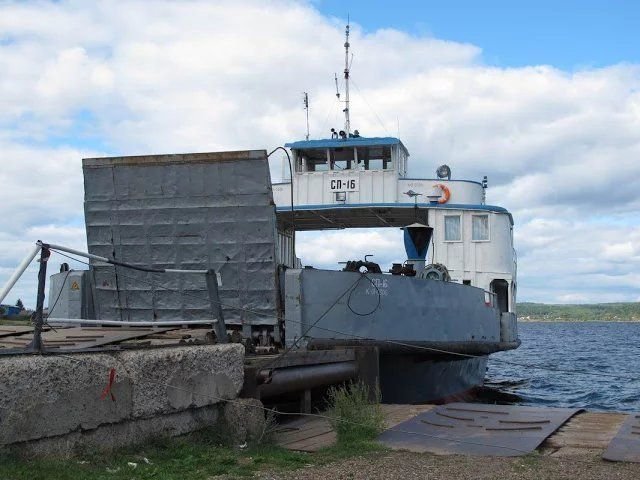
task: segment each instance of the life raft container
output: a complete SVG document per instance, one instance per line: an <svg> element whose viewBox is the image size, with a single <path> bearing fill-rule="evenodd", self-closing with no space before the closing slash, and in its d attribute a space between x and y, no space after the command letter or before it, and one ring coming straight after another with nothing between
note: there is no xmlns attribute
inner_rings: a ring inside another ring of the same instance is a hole
<svg viewBox="0 0 640 480"><path fill-rule="evenodd" d="M439 188L442 192L442 196L438 199L437 203L439 204L443 204L445 203L449 200L450 196L450 191L447 186L446 186L442 184L437 184L433 187Z"/></svg>

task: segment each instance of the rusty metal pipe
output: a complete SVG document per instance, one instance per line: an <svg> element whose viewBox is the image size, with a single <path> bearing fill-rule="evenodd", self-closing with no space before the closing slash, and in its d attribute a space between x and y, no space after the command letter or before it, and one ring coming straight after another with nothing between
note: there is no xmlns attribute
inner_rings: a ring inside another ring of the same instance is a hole
<svg viewBox="0 0 640 480"><path fill-rule="evenodd" d="M265 398L291 392L304 390L317 387L330 385L346 381L355 378L358 373L358 367L355 361L285 368L272 370L270 376L268 370L258 372L259 377L266 379L270 378L269 382L262 384L259 388L260 396Z"/></svg>

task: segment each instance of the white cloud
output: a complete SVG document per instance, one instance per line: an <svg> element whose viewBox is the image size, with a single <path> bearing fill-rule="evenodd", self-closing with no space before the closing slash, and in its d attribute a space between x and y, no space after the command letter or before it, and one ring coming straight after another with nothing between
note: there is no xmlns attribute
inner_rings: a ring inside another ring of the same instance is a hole
<svg viewBox="0 0 640 480"><path fill-rule="evenodd" d="M342 70L343 22L323 17L308 4L289 1L122 1L76 2L10 2L0 5L0 64L8 66L0 77L0 158L1 212L6 231L0 238L0 266L19 262L19 250L37 234L61 235L70 228L83 238L81 157L115 153L129 154L275 147L305 134L301 92L310 91L312 136L323 136L331 126L341 126L341 106L335 102L333 72ZM367 34L354 24L351 39L353 54L352 124L365 135L396 135L399 124L401 136L411 152L410 175L431 175L437 165L448 162L456 178L490 178L489 202L507 207L515 213L521 300L562 301L567 298L635 300L640 290L634 271L640 271L638 220L635 213L640 209L640 66L627 64L568 72L540 64L522 68L498 68L482 63L481 46L411 35L388 28ZM312 263L328 264L374 252L381 264L397 258L402 249L400 234L342 232L327 234L327 242L308 235L298 249ZM52 225L55 231L37 232L41 225ZM0 283L9 274L0 270Z"/></svg>
<svg viewBox="0 0 640 480"><path fill-rule="evenodd" d="M337 269L343 267L338 263L353 260L363 260L366 255L374 255L368 259L379 264L384 270L390 268L392 262L401 262L404 250L397 250L402 243L402 232L398 229L384 229L380 230L360 229L344 230L320 233L314 232L297 232L297 256L302 259L303 264L321 268Z"/></svg>

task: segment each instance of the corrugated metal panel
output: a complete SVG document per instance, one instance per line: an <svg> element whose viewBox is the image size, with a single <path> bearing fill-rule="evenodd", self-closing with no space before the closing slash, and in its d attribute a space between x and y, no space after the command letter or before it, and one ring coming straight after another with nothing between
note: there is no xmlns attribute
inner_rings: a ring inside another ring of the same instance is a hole
<svg viewBox="0 0 640 480"><path fill-rule="evenodd" d="M85 212L89 252L136 265L158 268L200 269L215 268L223 278L220 293L223 304L258 311L255 315L224 306L225 321L230 324L276 324L276 237L275 214L266 151L231 152L90 159L83 160L85 187ZM184 274L152 274L104 265L94 265L95 299L96 318L129 320L204 319L212 317L204 276Z"/></svg>

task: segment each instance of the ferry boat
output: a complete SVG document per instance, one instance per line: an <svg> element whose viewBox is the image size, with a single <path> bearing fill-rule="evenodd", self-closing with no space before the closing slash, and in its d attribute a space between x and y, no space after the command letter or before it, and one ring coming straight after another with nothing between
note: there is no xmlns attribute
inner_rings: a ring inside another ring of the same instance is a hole
<svg viewBox="0 0 640 480"><path fill-rule="evenodd" d="M519 344L515 311L517 262L513 241L513 217L504 207L486 204L487 177L479 181L452 178L452 170L446 165L438 166L435 179L407 177L409 152L400 139L392 137L364 137L350 127L348 87L349 83L349 29L347 25L345 48L345 127L337 133L333 128L329 139L296 141L286 144L291 153L291 181L273 184L273 194L277 209L280 263L288 266L285 277L286 342L311 348L352 345L371 345L380 348L380 380L383 401L394 403L440 401L457 398L483 382L489 353L516 348ZM298 267L294 246L295 232L358 228L391 228L404 229L405 258L400 257L387 273L373 263L352 258L340 272ZM336 298L356 282L355 295L332 306ZM366 281L357 281L366 270Z"/></svg>
<svg viewBox="0 0 640 480"><path fill-rule="evenodd" d="M66 267L50 278L49 320L89 319L94 322L153 324L158 322L215 323L217 341L242 341L251 353L360 346L377 347L381 400L391 403L437 402L457 399L483 382L489 354L519 346L515 309L516 287L516 257L513 245L513 218L505 208L486 204L487 181L454 179L450 168L442 164L433 179L410 178L408 174L409 151L397 137L364 137L351 129L349 114L349 46L347 26L345 77L345 128L326 139L295 141L282 147L291 160L291 181L271 184L267 150L176 154L83 159L87 243L91 264L89 270L71 271ZM352 228L403 228L405 249L388 271L368 259L344 259L346 263L335 270L303 267L295 252L295 232ZM216 272L220 287L213 288L202 272Z"/></svg>

